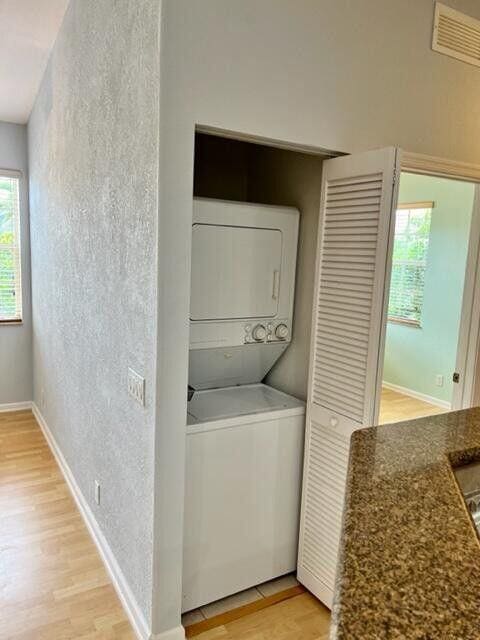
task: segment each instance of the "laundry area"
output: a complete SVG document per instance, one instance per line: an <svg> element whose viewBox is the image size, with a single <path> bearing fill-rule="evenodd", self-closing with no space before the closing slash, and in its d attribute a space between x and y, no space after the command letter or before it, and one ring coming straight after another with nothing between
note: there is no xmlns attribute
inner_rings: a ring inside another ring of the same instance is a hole
<svg viewBox="0 0 480 640"><path fill-rule="evenodd" d="M195 134L195 171L192 213L192 243L186 477L184 528L183 613L260 584L296 571L297 562L304 446L305 420L317 230L320 201L322 157L199 133Z"/></svg>

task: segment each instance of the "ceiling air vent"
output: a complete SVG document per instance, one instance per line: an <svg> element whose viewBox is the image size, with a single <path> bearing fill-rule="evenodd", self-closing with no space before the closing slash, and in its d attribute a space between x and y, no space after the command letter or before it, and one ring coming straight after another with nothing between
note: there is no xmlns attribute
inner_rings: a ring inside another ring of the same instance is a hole
<svg viewBox="0 0 480 640"><path fill-rule="evenodd" d="M473 65L480 66L480 20L475 19L436 1L432 49L441 53L445 54Z"/></svg>

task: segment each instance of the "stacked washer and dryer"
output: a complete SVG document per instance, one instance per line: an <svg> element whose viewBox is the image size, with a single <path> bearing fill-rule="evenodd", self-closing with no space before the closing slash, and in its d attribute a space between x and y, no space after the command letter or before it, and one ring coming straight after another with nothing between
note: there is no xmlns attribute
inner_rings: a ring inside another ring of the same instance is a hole
<svg viewBox="0 0 480 640"><path fill-rule="evenodd" d="M193 206L189 373L190 398L188 405L183 587L183 611L190 610L296 570L300 505L305 413L304 403L263 383L263 379L288 347L291 339L298 235L299 213L297 209L197 198Z"/></svg>

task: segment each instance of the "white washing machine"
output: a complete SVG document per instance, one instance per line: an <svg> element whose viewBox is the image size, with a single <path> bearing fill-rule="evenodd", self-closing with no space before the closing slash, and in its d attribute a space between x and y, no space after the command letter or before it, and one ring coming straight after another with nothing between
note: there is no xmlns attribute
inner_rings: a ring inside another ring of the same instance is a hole
<svg viewBox="0 0 480 640"><path fill-rule="evenodd" d="M189 405L187 436L183 587L183 611L188 611L242 590L296 570L304 432L305 403L263 384L204 391L195 394Z"/></svg>
<svg viewBox="0 0 480 640"><path fill-rule="evenodd" d="M260 382L289 345L291 339L298 233L299 214L298 209L202 199L194 199L192 234L189 375L189 384L196 390Z"/></svg>
<svg viewBox="0 0 480 640"><path fill-rule="evenodd" d="M297 555L305 416L304 402L260 383L291 341L299 213L296 209L272 207L204 199L194 200L192 239L192 274L189 373L189 382L193 395L188 404L183 584L183 611L190 610L295 570Z"/></svg>

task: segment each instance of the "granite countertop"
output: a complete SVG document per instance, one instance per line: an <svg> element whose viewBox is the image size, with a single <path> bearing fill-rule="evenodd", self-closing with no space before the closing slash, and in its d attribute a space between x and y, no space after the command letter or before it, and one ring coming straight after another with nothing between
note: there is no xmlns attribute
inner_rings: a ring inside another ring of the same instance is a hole
<svg viewBox="0 0 480 640"><path fill-rule="evenodd" d="M383 639L428 640L480 640L480 542L451 468L480 460L480 407L396 424L370 428L355 432L352 437L341 545L332 616L331 638L335 640L379 640Z"/></svg>

